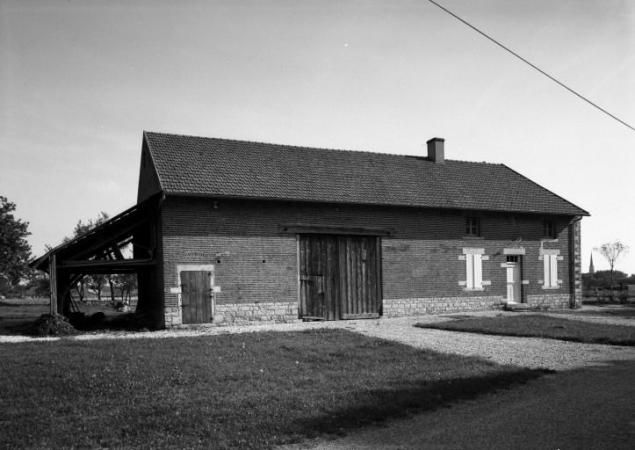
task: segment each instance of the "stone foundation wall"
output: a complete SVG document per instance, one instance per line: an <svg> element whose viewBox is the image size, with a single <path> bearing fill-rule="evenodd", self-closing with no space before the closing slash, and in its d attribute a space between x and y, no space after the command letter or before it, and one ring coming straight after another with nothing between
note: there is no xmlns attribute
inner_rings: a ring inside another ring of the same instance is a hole
<svg viewBox="0 0 635 450"><path fill-rule="evenodd" d="M393 299L383 299L383 317L403 317L430 314L450 313L466 311L478 311L500 309L504 308L505 300L502 296L466 297L427 298ZM259 303L233 304L216 305L213 325L221 326L246 325L252 325L260 323L290 323L299 321L297 302L261 302ZM569 307L569 294L546 294L544 295L531 295L527 297L527 302L530 306L546 309L565 309ZM180 309L176 307L168 307L165 311L165 322L167 328L182 325Z"/></svg>
<svg viewBox="0 0 635 450"><path fill-rule="evenodd" d="M252 325L260 323L286 323L299 321L298 316L298 307L296 302L262 302L258 303L224 304L215 306L215 311L213 325L221 326L244 325ZM165 311L165 323L167 328L183 324L179 307L168 307Z"/></svg>
<svg viewBox="0 0 635 450"><path fill-rule="evenodd" d="M164 311L165 311L165 327L168 328L180 325L182 324L182 318L180 310L182 308L178 307L170 306L172 307L166 307Z"/></svg>
<svg viewBox="0 0 635 450"><path fill-rule="evenodd" d="M501 309L503 306L503 296L489 296L485 297L463 297L429 298L391 299L383 299L383 317L394 317L413 316L426 314L449 313L453 312L495 309Z"/></svg>
<svg viewBox="0 0 635 450"><path fill-rule="evenodd" d="M527 302L530 306L535 307L545 308L552 309L566 309L570 307L570 294L548 294L544 295L527 295Z"/></svg>
<svg viewBox="0 0 635 450"><path fill-rule="evenodd" d="M216 305L215 312L214 323L221 326L254 324L264 322L281 323L298 322L298 307L297 302L263 302L261 303L250 303L232 304Z"/></svg>

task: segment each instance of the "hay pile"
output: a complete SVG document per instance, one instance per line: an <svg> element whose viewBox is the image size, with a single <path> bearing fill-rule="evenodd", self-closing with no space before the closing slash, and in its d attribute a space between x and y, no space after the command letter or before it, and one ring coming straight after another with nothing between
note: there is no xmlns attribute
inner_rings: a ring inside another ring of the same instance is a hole
<svg viewBox="0 0 635 450"><path fill-rule="evenodd" d="M43 314L28 328L27 333L31 335L40 337L51 336L59 337L66 336L71 336L79 334L79 331L71 325L65 316L58 314L54 316L50 314Z"/></svg>

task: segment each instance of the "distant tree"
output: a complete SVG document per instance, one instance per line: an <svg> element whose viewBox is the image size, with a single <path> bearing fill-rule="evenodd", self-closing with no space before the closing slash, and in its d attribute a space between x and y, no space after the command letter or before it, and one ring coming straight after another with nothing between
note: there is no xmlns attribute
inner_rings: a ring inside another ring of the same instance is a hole
<svg viewBox="0 0 635 450"><path fill-rule="evenodd" d="M592 274L588 273L582 274L582 278L583 286L586 291L591 291L597 289L610 289L611 283L611 272L608 270L599 270ZM630 277L625 273L618 270L613 271L613 278L615 285L624 284L631 284L631 280L635 277Z"/></svg>
<svg viewBox="0 0 635 450"><path fill-rule="evenodd" d="M121 297L121 303L129 305L131 300L132 292L137 286L137 278L136 274L119 274L117 279Z"/></svg>
<svg viewBox="0 0 635 450"><path fill-rule="evenodd" d="M614 276L614 269L615 265L621 256L625 255L629 251L629 247L618 240L604 244L598 248L593 249L604 257L608 261L610 269L610 277L609 286L611 290L613 288Z"/></svg>
<svg viewBox="0 0 635 450"><path fill-rule="evenodd" d="M89 275L84 277L88 286L88 288L95 292L97 296L98 301L101 301L102 297L102 292L105 285L107 281L107 277L103 275L99 274Z"/></svg>
<svg viewBox="0 0 635 450"><path fill-rule="evenodd" d="M79 279L75 287L80 302L84 300L85 286L97 292L98 299L101 300L101 293L106 281L106 277L102 275L87 275ZM90 219L86 222L83 222L80 218L74 229L71 237L66 237L62 240L64 244L88 232L94 228L100 225L109 219L109 215L102 211L95 220Z"/></svg>
<svg viewBox="0 0 635 450"><path fill-rule="evenodd" d="M32 270L29 278L27 286L29 291L32 291L34 296L39 297L48 297L50 293L50 283L48 273Z"/></svg>
<svg viewBox="0 0 635 450"><path fill-rule="evenodd" d="M123 274L111 274L106 278L109 284L110 290L111 302L114 306L117 303L116 298L116 290L121 288Z"/></svg>
<svg viewBox="0 0 635 450"><path fill-rule="evenodd" d="M23 222L12 214L16 210L16 205L8 200L6 197L0 196L0 276L3 276L13 284L17 284L28 272L27 262L31 257L31 248L26 239L31 233L28 230L28 222Z"/></svg>
<svg viewBox="0 0 635 450"><path fill-rule="evenodd" d="M72 237L65 237L63 240L64 243L68 242L71 240L84 234L107 221L109 219L109 215L102 211L94 221L90 219L86 222L84 222L80 219L74 228Z"/></svg>

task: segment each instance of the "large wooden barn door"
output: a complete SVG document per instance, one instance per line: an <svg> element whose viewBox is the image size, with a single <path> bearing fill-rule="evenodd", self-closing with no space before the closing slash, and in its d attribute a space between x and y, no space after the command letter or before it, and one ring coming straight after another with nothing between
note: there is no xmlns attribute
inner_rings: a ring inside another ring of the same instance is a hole
<svg viewBox="0 0 635 450"><path fill-rule="evenodd" d="M377 238L364 236L341 237L340 239L341 315L342 319L374 318L379 317L381 302L379 284L379 265L377 249Z"/></svg>
<svg viewBox="0 0 635 450"><path fill-rule="evenodd" d="M381 307L379 258L376 237L321 235L301 235L299 248L300 266L300 311L303 319L332 320L379 317Z"/></svg>
<svg viewBox="0 0 635 450"><path fill-rule="evenodd" d="M181 281L182 320L183 324L207 323L212 321L212 273L208 271L180 271Z"/></svg>

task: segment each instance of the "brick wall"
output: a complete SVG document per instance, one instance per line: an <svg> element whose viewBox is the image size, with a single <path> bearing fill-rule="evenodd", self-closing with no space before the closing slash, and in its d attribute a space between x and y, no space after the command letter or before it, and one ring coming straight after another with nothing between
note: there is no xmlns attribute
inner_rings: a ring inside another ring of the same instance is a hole
<svg viewBox="0 0 635 450"><path fill-rule="evenodd" d="M165 284L165 306L177 306L178 295L169 293L170 288L180 286L177 265L199 265L204 264L213 265L214 285L221 287L219 292L215 294L216 305L233 304L243 304L259 302L297 302L297 268L296 240L294 236L243 237L239 236L211 236L207 237L185 236L165 236L163 240Z"/></svg>
<svg viewBox="0 0 635 450"><path fill-rule="evenodd" d="M178 314L178 294L170 294L170 288L178 285L177 264L214 264L214 283L222 289L216 296L216 315L222 315L224 323L242 323L253 320L294 320L297 316L298 289L297 248L296 236L283 232L281 225L295 223L351 227L371 226L394 230L390 237L382 237L382 284L384 303L383 315L397 315L498 307L506 296L506 269L500 265L506 262L505 248L522 246L526 251L522 259L523 301L537 301L559 303L562 296L570 296L571 275L568 264L571 250L568 218L550 217L556 224L558 242L543 242L543 216L525 214L481 213L481 238L465 238L465 216L473 214L456 211L425 210L417 208L319 204L168 197L163 208L163 250L165 307L174 312L165 324L174 323L174 314ZM487 259L483 263L483 280L490 282L479 291L468 291L458 282L466 280L466 261L460 259L464 248L482 248ZM543 289L543 262L540 258L540 248L559 250L563 260L559 262L558 277L563 282L557 289Z"/></svg>

